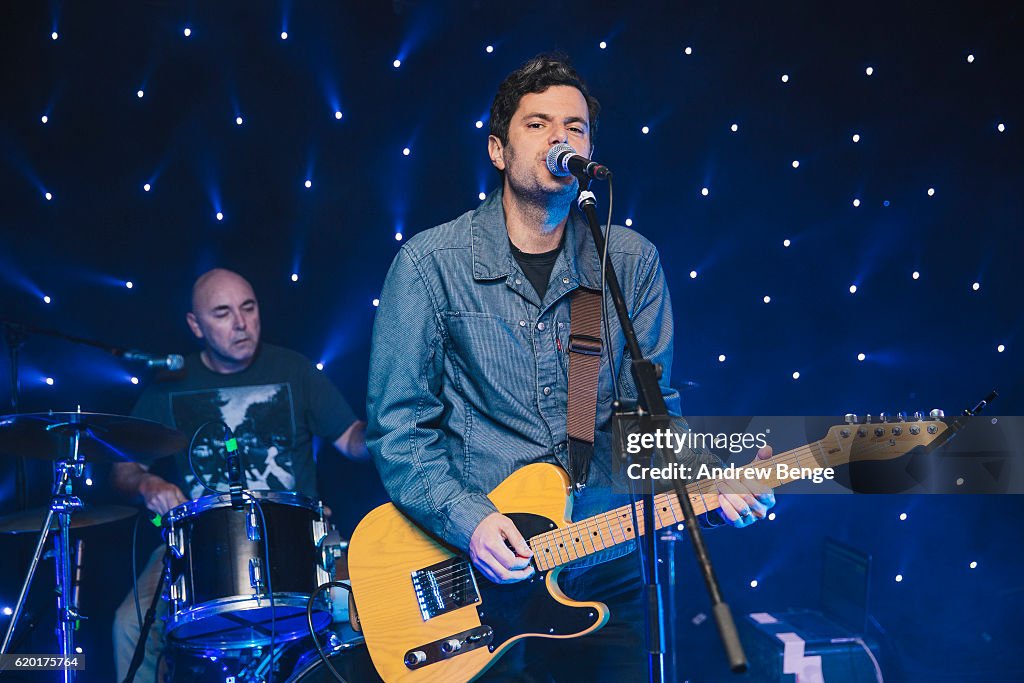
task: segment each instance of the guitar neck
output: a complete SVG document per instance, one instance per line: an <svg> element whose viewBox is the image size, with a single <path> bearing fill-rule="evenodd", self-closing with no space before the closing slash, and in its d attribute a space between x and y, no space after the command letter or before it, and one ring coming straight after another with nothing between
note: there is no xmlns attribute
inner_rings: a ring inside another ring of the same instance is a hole
<svg viewBox="0 0 1024 683"><path fill-rule="evenodd" d="M638 531L635 527L629 504L536 536L529 539L538 569L545 571L634 539L645 534L643 501L635 503ZM823 439L773 456L770 460L758 461L736 469L741 480L766 488L774 488L792 482L793 478L780 479L777 475L779 463L791 468L836 466L849 461L837 449L829 448ZM688 483L687 489L695 515L700 515L720 507L716 478L708 478ZM682 523L684 519L681 503L673 490L654 496L656 529ZM745 478L744 472L752 471L749 479Z"/></svg>

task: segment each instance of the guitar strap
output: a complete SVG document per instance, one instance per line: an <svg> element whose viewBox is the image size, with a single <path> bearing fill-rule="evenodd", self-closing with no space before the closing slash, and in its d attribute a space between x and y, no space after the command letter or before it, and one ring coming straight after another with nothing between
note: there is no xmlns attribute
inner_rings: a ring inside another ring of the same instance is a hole
<svg viewBox="0 0 1024 683"><path fill-rule="evenodd" d="M567 429L568 439L568 463L569 475L575 491L582 489L588 479L590 464L594 448L599 372L603 345L601 336L602 298L599 291L580 287L575 290L572 296L570 314Z"/></svg>

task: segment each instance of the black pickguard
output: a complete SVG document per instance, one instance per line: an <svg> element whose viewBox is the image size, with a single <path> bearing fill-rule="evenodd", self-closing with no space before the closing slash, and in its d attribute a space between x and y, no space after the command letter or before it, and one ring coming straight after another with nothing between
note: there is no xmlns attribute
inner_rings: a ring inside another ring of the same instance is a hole
<svg viewBox="0 0 1024 683"><path fill-rule="evenodd" d="M533 633L544 635L575 635L589 628L601 620L601 615L593 607L574 607L557 602L547 590L545 581L546 575L538 572L530 580L509 584L495 584L478 573L477 582L482 602L477 607L481 623L490 626L494 632L491 650L498 649L503 643L520 634ZM554 528L550 520L539 515L527 513L509 513L508 515L526 539Z"/></svg>

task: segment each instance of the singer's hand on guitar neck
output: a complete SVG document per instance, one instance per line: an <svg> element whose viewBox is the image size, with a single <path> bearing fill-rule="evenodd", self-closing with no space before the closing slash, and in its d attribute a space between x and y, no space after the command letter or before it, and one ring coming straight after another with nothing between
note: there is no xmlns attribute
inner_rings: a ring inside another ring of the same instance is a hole
<svg viewBox="0 0 1024 683"><path fill-rule="evenodd" d="M511 519L495 511L482 520L474 531L470 541L469 554L473 565L478 569L491 581L497 583L514 583L531 577L535 572L530 560L534 554Z"/></svg>

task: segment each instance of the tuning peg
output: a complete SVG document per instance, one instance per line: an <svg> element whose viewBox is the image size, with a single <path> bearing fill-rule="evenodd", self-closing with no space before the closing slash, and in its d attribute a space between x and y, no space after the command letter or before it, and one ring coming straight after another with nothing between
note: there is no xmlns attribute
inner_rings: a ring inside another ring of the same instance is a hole
<svg viewBox="0 0 1024 683"><path fill-rule="evenodd" d="M865 419L865 424L871 424L872 420L872 415L870 414L866 414Z"/></svg>
<svg viewBox="0 0 1024 683"><path fill-rule="evenodd" d="M888 422L889 415L886 412L882 412L879 414L879 418L883 424Z"/></svg>
<svg viewBox="0 0 1024 683"><path fill-rule="evenodd" d="M939 409L934 409L929 412L929 418L933 420L937 420L945 417L943 410Z"/></svg>
<svg viewBox="0 0 1024 683"><path fill-rule="evenodd" d="M923 414L919 411L915 411L911 417L911 421L919 421L923 419Z"/></svg>
<svg viewBox="0 0 1024 683"><path fill-rule="evenodd" d="M856 414L851 413L845 415L845 422L848 424L858 424L858 418Z"/></svg>
<svg viewBox="0 0 1024 683"><path fill-rule="evenodd" d="M907 417L907 413L903 411L899 411L897 414L897 421L900 422L905 422Z"/></svg>

